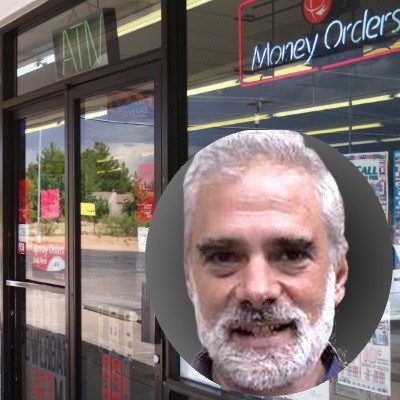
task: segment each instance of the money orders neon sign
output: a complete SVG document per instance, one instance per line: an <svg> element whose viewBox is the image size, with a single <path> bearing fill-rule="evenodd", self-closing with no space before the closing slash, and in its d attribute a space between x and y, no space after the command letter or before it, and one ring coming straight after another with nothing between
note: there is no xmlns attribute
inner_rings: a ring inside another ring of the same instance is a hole
<svg viewBox="0 0 400 400"><path fill-rule="evenodd" d="M350 23L346 23L338 19L334 20L328 24L324 32L319 32L280 44L275 44L269 41L262 45L256 44L246 56L251 60L247 73L258 73L270 68L294 62L301 62L304 66L308 66L318 53L325 53L345 51L364 44L369 44L375 40L383 39L388 34L395 35L400 33L400 8L378 15L374 15L371 10L367 9L363 12L362 18ZM375 54L354 58L317 68L316 67L290 74L245 83L244 76L242 38L242 7L255 1L249 0L239 7L239 35L240 79L242 86L249 86L268 81L286 78L290 76L309 73L317 70L333 68L393 52L391 49ZM400 51L397 47L394 51Z"/></svg>

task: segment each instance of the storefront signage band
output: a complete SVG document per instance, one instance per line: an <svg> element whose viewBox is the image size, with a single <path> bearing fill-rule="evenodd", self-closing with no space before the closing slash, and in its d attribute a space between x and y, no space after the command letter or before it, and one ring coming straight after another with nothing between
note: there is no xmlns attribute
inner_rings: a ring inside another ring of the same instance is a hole
<svg viewBox="0 0 400 400"><path fill-rule="evenodd" d="M325 66L322 56L340 53L361 48L361 54L363 46L391 40L392 45L400 31L400 8L376 14L370 9L365 9L358 19L346 22L342 19L337 18L330 21L323 30L308 34L283 43L268 41L264 44L257 43L252 49L244 49L244 42L243 27L246 20L247 11L245 7L255 4L255 0L248 0L239 5L239 60L240 82L242 86L251 86L286 78L290 76L307 74L322 69L330 69L375 57L381 56L400 50L396 47L392 49L389 45L382 44L382 51L369 54L364 54L354 57L354 53L348 53L349 57L339 57L338 62L332 62L332 57L327 58ZM289 65L296 62L296 65L303 65L303 69L297 68L295 72L290 72L277 76L265 73L270 68ZM257 74L262 74L260 79L245 79ZM318 62L319 66L314 65L312 61L318 57L323 61Z"/></svg>
<svg viewBox="0 0 400 400"><path fill-rule="evenodd" d="M273 46L271 42L267 43L264 49L259 45L256 45L253 52L252 71L254 71L268 67L276 66L285 62L292 62L305 59L304 65L309 64L315 54L315 50L322 44L325 50L332 50L336 49L340 46L346 46L346 44L357 44L372 40L383 36L388 31L384 28L394 21L398 25L390 31L393 35L400 31L400 8L392 12L387 13L380 16L372 16L370 10L365 10L363 18L358 20L354 23L345 24L339 20L333 21L327 26L324 37L317 32L311 39L307 37L301 38L296 41L290 41L285 44Z"/></svg>

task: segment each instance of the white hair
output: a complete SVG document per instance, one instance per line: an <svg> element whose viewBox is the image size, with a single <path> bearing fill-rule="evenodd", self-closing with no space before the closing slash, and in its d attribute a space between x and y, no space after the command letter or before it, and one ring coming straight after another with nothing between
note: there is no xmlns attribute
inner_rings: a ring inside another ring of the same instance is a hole
<svg viewBox="0 0 400 400"><path fill-rule="evenodd" d="M344 229L345 221L343 200L336 182L317 153L312 149L305 146L303 135L297 132L281 130L249 130L236 133L217 140L198 152L195 156L185 176L183 185L184 199L185 234L185 258L190 251L190 245L197 198L203 184L222 180L239 180L245 170L263 162L271 162L291 168L299 168L310 174L315 180L315 189L318 195L322 218L326 227L331 247L331 262L336 266L341 255L347 251L347 242L344 235Z"/></svg>

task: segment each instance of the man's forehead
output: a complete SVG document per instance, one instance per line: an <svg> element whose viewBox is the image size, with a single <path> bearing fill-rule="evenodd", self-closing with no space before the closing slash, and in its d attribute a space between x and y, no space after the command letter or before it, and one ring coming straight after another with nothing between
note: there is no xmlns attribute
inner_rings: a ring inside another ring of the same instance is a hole
<svg viewBox="0 0 400 400"><path fill-rule="evenodd" d="M301 165L297 165L289 163L278 162L271 160L263 159L257 163L255 159L251 163L244 165L239 165L233 168L223 168L220 170L211 172L199 182L200 193L203 191L200 189L209 189L214 186L215 191L219 190L220 186L226 184L244 184L249 181L254 180L266 180L277 177L285 178L288 184L290 184L291 177L293 185L300 180L303 181L307 181L310 186L315 186L318 184L316 174L305 167Z"/></svg>

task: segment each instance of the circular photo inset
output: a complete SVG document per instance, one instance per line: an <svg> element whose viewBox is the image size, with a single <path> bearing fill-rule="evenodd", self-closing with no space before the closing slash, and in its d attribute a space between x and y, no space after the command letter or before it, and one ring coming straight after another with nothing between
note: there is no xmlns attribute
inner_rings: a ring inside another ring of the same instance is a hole
<svg viewBox="0 0 400 400"><path fill-rule="evenodd" d="M157 318L168 339L181 356L203 375L227 390L262 396L282 395L303 391L332 378L359 354L374 333L387 303L392 273L392 247L386 217L374 192L359 170L335 149L317 139L289 131L257 131L240 132L220 139L203 149L177 173L158 202L149 232L146 251L146 274L151 301Z"/></svg>

